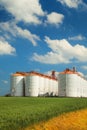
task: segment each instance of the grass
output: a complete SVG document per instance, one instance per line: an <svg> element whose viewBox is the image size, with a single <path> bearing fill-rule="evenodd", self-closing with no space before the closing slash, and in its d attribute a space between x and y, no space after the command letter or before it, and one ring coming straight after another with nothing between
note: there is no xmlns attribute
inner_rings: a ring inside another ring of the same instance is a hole
<svg viewBox="0 0 87 130"><path fill-rule="evenodd" d="M87 99L85 98L38 98L20 97L0 97L0 130L18 130L27 126L37 123L41 121L44 121L56 116L60 115L60 114L64 113L81 109L86 108L87 108Z"/></svg>

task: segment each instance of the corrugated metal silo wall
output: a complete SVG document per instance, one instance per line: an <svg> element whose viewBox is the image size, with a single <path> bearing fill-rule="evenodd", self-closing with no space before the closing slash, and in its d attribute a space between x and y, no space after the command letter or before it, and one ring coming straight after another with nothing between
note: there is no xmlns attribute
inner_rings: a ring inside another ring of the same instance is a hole
<svg viewBox="0 0 87 130"><path fill-rule="evenodd" d="M80 95L80 80L78 75L76 74L66 74L66 96L71 97L79 97Z"/></svg>
<svg viewBox="0 0 87 130"><path fill-rule="evenodd" d="M52 79L49 79L49 96L52 96Z"/></svg>
<svg viewBox="0 0 87 130"><path fill-rule="evenodd" d="M58 77L58 96L66 96L66 74L59 74Z"/></svg>
<svg viewBox="0 0 87 130"><path fill-rule="evenodd" d="M44 96L45 92L45 80L43 76L39 76L39 96Z"/></svg>
<svg viewBox="0 0 87 130"><path fill-rule="evenodd" d="M59 87L58 91L58 95L60 96L75 97L87 97L87 80L86 80L80 76L76 74L59 74L58 79L59 79L59 83L58 86L59 84L58 89Z"/></svg>
<svg viewBox="0 0 87 130"><path fill-rule="evenodd" d="M87 97L87 80L86 80L82 78L81 79L80 83L81 81L81 97Z"/></svg>
<svg viewBox="0 0 87 130"><path fill-rule="evenodd" d="M86 80L80 76L79 76L76 74L70 74L72 75L68 75L67 78L67 96L74 97L87 97L87 80Z"/></svg>
<svg viewBox="0 0 87 130"><path fill-rule="evenodd" d="M56 80L54 80L54 82L55 86L54 84L55 89L54 92L55 90L54 94L55 92L55 96L58 96L58 81Z"/></svg>
<svg viewBox="0 0 87 130"><path fill-rule="evenodd" d="M38 96L39 82L39 76L33 75L28 75L30 76L26 76L25 82L26 80L25 87L25 96L33 96L37 97Z"/></svg>
<svg viewBox="0 0 87 130"><path fill-rule="evenodd" d="M55 96L56 92L55 91L56 89L55 80L52 80L52 93L53 95L51 96Z"/></svg>
<svg viewBox="0 0 87 130"><path fill-rule="evenodd" d="M23 81L24 77L22 76L11 76L11 96L23 96Z"/></svg>
<svg viewBox="0 0 87 130"><path fill-rule="evenodd" d="M44 78L44 89L45 93L44 91L45 96L49 96L49 79L48 78Z"/></svg>

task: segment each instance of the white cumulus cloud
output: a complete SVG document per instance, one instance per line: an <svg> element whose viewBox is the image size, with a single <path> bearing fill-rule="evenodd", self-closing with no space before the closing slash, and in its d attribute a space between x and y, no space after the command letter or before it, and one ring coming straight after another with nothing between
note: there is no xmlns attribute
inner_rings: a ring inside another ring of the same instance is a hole
<svg viewBox="0 0 87 130"><path fill-rule="evenodd" d="M70 8L78 8L79 5L85 6L85 3L81 0L56 0L59 2L64 5L68 6Z"/></svg>
<svg viewBox="0 0 87 130"><path fill-rule="evenodd" d="M1 81L5 84L8 84L8 81L7 80L3 80Z"/></svg>
<svg viewBox="0 0 87 130"><path fill-rule="evenodd" d="M36 61L47 64L55 64L64 63L68 63L73 62L71 61L75 59L79 62L87 62L87 48L85 46L77 44L73 46L74 45L72 45L65 39L60 40L56 39L57 40L52 40L48 37L45 37L45 41L50 49L51 49L51 51L46 53L47 54L41 55L40 55L36 53L34 53L33 58L34 61Z"/></svg>
<svg viewBox="0 0 87 130"><path fill-rule="evenodd" d="M70 40L85 40L87 38L81 35L77 35L77 36L67 38Z"/></svg>
<svg viewBox="0 0 87 130"><path fill-rule="evenodd" d="M41 23L41 19L40 21L39 17L44 15L44 13L39 2L39 0L0 0L0 4L9 12L15 17L16 21L24 21L26 23L40 24Z"/></svg>
<svg viewBox="0 0 87 130"><path fill-rule="evenodd" d="M5 33L3 34L7 33L10 33L10 37L11 35L15 37L19 37L24 38L30 41L31 41L32 44L35 45L38 43L36 41L41 39L36 35L31 33L30 31L26 29L22 29L22 28L17 26L16 24L11 22L12 23L8 22L4 22L6 23L0 23L0 29Z"/></svg>
<svg viewBox="0 0 87 130"><path fill-rule="evenodd" d="M15 48L10 45L7 41L3 40L0 39L0 55L14 55L16 52Z"/></svg>
<svg viewBox="0 0 87 130"><path fill-rule="evenodd" d="M87 66L85 65L81 67L82 69L87 70Z"/></svg>
<svg viewBox="0 0 87 130"><path fill-rule="evenodd" d="M62 23L64 18L64 16L65 15L61 14L55 12L53 12L49 14L48 13L46 23L58 25Z"/></svg>

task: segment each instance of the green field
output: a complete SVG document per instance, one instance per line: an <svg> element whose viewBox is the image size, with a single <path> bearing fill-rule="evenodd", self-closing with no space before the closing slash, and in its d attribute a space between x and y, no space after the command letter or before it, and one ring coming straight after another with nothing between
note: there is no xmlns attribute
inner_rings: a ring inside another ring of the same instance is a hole
<svg viewBox="0 0 87 130"><path fill-rule="evenodd" d="M47 120L55 116L57 116L63 113L80 109L87 108L87 99L85 98L38 98L20 97L0 97L0 130L20 130L20 129L33 124L36 123L41 122L39 121Z"/></svg>

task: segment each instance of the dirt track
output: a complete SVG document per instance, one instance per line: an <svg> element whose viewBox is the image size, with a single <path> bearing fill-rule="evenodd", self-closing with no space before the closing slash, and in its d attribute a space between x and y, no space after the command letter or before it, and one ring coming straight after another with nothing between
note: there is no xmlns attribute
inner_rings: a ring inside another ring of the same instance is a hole
<svg viewBox="0 0 87 130"><path fill-rule="evenodd" d="M54 118L50 120L47 122L42 122L37 125L35 125L31 127L28 127L24 130L87 130L87 109L83 110L77 111L76 112L72 112L65 114L62 115Z"/></svg>

